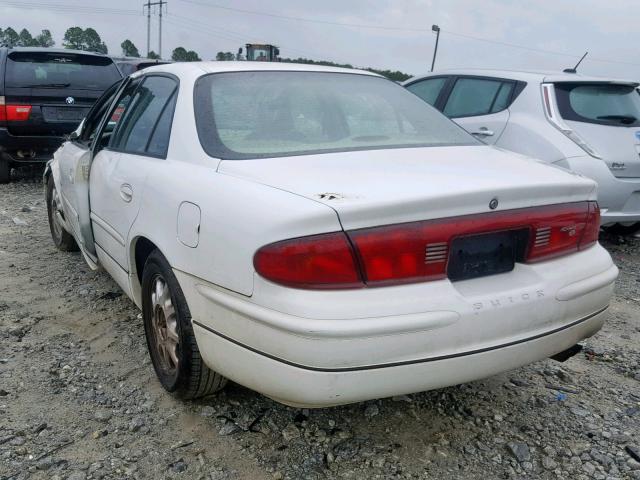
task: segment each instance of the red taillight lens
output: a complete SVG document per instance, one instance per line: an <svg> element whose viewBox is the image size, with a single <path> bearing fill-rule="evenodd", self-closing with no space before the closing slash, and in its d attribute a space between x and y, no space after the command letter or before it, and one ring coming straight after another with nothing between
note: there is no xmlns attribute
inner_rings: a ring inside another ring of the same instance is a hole
<svg viewBox="0 0 640 480"><path fill-rule="evenodd" d="M16 121L27 121L30 115L32 107L29 105L7 105L4 107L5 111L5 119L7 122ZM0 111L2 108L0 106Z"/></svg>
<svg viewBox="0 0 640 480"><path fill-rule="evenodd" d="M549 259L586 248L597 242L600 223L599 214L599 209L596 202L583 202L573 204L552 206L548 207L544 216L532 219L532 236L526 259L527 262L535 262Z"/></svg>
<svg viewBox="0 0 640 480"><path fill-rule="evenodd" d="M595 202L589 202L589 211L587 219L587 223L581 240L579 246L579 250L583 250L593 245L598 242L600 227L600 210L598 204Z"/></svg>
<svg viewBox="0 0 640 480"><path fill-rule="evenodd" d="M352 248L344 232L337 232L293 239L267 245L259 249L254 256L254 265L257 272L264 277L274 282L294 287L319 289L326 288L355 288L363 286L355 260Z"/></svg>
<svg viewBox="0 0 640 480"><path fill-rule="evenodd" d="M359 254L362 264L366 284L390 282L404 282L434 280L446 277L446 265L448 257L448 244L454 225L436 221L427 221L350 231L349 235Z"/></svg>
<svg viewBox="0 0 640 480"><path fill-rule="evenodd" d="M568 204L528 208L362 229L346 232L312 236L278 242L261 248L254 257L255 270L266 278L277 283L300 288L351 288L426 281L446 278L451 242L457 237L510 230L529 231L528 245L522 261L529 263L541 261L587 248L597 242L600 222L598 205L594 202L579 202Z"/></svg>

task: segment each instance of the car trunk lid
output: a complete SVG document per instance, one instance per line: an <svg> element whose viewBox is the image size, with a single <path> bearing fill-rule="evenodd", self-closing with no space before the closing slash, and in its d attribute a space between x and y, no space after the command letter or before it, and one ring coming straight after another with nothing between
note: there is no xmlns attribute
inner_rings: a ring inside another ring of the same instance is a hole
<svg viewBox="0 0 640 480"><path fill-rule="evenodd" d="M330 206L336 211L345 230L413 221L466 215L491 211L490 205L499 210L582 201L594 197L595 184L591 181L521 156L486 146L458 146L454 147L440 147L374 150L252 160L227 160L220 163L219 172L278 188Z"/></svg>

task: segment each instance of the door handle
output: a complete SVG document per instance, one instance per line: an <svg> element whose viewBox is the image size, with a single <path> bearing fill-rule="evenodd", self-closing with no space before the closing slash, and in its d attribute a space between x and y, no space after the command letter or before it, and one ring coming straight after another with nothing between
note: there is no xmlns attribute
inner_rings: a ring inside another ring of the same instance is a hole
<svg viewBox="0 0 640 480"><path fill-rule="evenodd" d="M120 195L123 200L128 203L131 202L133 195L133 191L131 185L125 183L120 186Z"/></svg>
<svg viewBox="0 0 640 480"><path fill-rule="evenodd" d="M479 130L470 132L472 135L483 136L493 136L494 134L494 132L493 131L488 129L485 127L481 127Z"/></svg>

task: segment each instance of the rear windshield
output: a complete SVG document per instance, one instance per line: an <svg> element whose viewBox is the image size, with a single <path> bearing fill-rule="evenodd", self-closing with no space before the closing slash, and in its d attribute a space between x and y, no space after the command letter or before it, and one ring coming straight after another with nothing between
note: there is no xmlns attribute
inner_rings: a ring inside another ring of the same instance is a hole
<svg viewBox="0 0 640 480"><path fill-rule="evenodd" d="M90 55L44 52L13 52L8 55L5 77L5 86L10 87L38 87L104 90L122 77L111 58Z"/></svg>
<svg viewBox="0 0 640 480"><path fill-rule="evenodd" d="M201 77L196 84L195 99L196 120L201 143L208 154L216 158L241 159L385 148L398 148L449 145L477 145L477 141L439 112L402 87L386 79L365 75L316 72L272 72L261 71L213 74Z"/></svg>
<svg viewBox="0 0 640 480"><path fill-rule="evenodd" d="M634 86L607 84L583 84L556 84L556 95L561 116L567 120L617 126L640 126L640 96Z"/></svg>

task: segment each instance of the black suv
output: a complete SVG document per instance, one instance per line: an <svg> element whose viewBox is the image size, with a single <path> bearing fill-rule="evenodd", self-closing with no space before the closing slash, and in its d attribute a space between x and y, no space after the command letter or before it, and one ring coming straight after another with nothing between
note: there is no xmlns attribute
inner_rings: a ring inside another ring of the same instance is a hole
<svg viewBox="0 0 640 480"><path fill-rule="evenodd" d="M12 166L45 162L52 157L54 152L64 140L64 136L75 130L94 102L110 85L121 79L122 75L113 60L108 56L75 50L42 48L0 48L0 183L8 183Z"/></svg>

